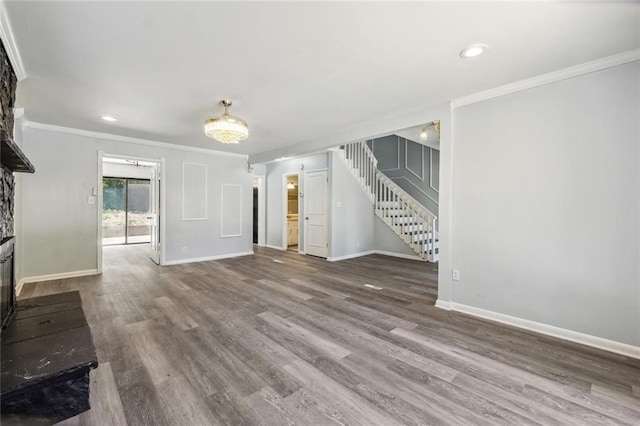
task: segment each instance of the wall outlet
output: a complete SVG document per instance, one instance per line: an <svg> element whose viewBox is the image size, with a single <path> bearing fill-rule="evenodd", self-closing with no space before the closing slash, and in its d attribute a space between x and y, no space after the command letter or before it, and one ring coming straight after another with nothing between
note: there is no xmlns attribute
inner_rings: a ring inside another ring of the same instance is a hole
<svg viewBox="0 0 640 426"><path fill-rule="evenodd" d="M356 245L357 248L360 248L360 242L357 242Z"/></svg>
<svg viewBox="0 0 640 426"><path fill-rule="evenodd" d="M459 281L460 279L460 271L456 269L455 268L452 272L452 279L455 281Z"/></svg>
<svg viewBox="0 0 640 426"><path fill-rule="evenodd" d="M185 246L183 246L181 250L182 250L183 253L186 253L187 251L187 247Z"/></svg>
<svg viewBox="0 0 640 426"><path fill-rule="evenodd" d="M342 202L340 201L337 202L337 207L340 208L342 207Z"/></svg>

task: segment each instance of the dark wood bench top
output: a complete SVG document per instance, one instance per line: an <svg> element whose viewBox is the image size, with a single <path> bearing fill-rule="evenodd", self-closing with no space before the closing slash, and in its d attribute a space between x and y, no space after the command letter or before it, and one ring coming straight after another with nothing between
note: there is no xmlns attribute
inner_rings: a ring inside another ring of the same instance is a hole
<svg viewBox="0 0 640 426"><path fill-rule="evenodd" d="M10 409L9 405L12 401L28 398L28 394L55 383L60 383L81 376L88 375L88 371L98 366L97 357L90 329L82 309L82 301L78 291L38 297L18 301L15 316L1 335L1 361L0 394L3 409Z"/></svg>

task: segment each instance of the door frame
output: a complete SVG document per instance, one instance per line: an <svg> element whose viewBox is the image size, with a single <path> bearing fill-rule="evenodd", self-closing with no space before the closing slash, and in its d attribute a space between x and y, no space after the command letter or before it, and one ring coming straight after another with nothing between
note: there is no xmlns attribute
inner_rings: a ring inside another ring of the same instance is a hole
<svg viewBox="0 0 640 426"><path fill-rule="evenodd" d="M327 257L323 259L328 259L331 247L330 236L330 225L331 221L330 216L331 208L331 198L330 187L328 181L326 182L325 205L325 239L327 243ZM330 172L329 168L319 168L311 170L306 170L303 172L306 176L307 173L320 172L325 171L327 174L327 179L329 179ZM303 199L305 216L307 215L306 200L305 196ZM308 222L305 218L303 227L306 233ZM308 240L305 238L304 244L305 244L304 250L304 254L306 254L306 245L308 244Z"/></svg>
<svg viewBox="0 0 640 426"><path fill-rule="evenodd" d="M125 219L125 242L123 243L111 244L114 245L121 245L142 244L146 243L131 243L128 241L129 239L128 231L129 225L128 221L129 217L129 181L133 180L138 181L143 181L148 182L151 186L151 179L140 178L118 177L107 177L107 179L116 179L123 180L125 183ZM103 175L103 185L104 183L104 177Z"/></svg>
<svg viewBox="0 0 640 426"><path fill-rule="evenodd" d="M288 201L287 178L293 176L298 176L298 210L300 213L300 194L301 172L296 172L294 173L287 173L283 174L282 195L282 216L283 220L282 231L282 247L285 252L288 248L287 238L288 234L288 226L287 215ZM301 235L304 235L300 227L300 214L297 221L299 221L298 228L298 253L304 254L304 248L301 248L300 243L299 245Z"/></svg>
<svg viewBox="0 0 640 426"><path fill-rule="evenodd" d="M258 239L257 246L266 246L266 204L265 183L266 177L263 175L252 175L252 181L257 180L258 198Z"/></svg>
<svg viewBox="0 0 640 426"><path fill-rule="evenodd" d="M99 149L97 159L98 162L97 167L97 211L96 215L97 233L97 271L99 275L103 270L102 222L103 198L103 162L104 158L111 158L142 161L156 163L160 172L160 203L159 207L160 217L160 225L158 230L160 243L160 265L165 265L166 261L166 238L165 236L166 224L166 160L164 157L160 158L147 158L131 155L113 154L104 152Z"/></svg>

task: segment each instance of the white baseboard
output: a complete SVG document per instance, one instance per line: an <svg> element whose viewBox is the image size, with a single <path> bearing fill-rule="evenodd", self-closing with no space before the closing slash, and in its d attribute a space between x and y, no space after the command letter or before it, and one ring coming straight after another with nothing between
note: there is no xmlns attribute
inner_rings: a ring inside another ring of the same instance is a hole
<svg viewBox="0 0 640 426"><path fill-rule="evenodd" d="M274 249L284 251L286 251L286 249L282 247L278 246L277 246L266 244L265 247Z"/></svg>
<svg viewBox="0 0 640 426"><path fill-rule="evenodd" d="M64 279L78 277L94 275L100 274L97 269L91 269L87 270L74 271L62 273L50 274L38 276L25 277L20 280L16 287L16 295L19 295L23 288L24 284L37 282L41 282Z"/></svg>
<svg viewBox="0 0 640 426"><path fill-rule="evenodd" d="M412 260L418 260L422 261L423 259L416 255L414 255L399 253L385 251L379 250L375 250L375 253L382 255L401 258Z"/></svg>
<svg viewBox="0 0 640 426"><path fill-rule="evenodd" d="M180 259L176 260L166 261L164 265L173 265L191 263L208 261L225 259L229 258L245 256L249 255L253 255L254 253L253 251L244 252L234 253L219 255L204 257L196 258Z"/></svg>
<svg viewBox="0 0 640 426"><path fill-rule="evenodd" d="M331 262L338 261L355 258L373 254L377 253L376 252L375 250L370 250L368 251L355 253L347 255L340 256L334 257L327 257L327 260Z"/></svg>
<svg viewBox="0 0 640 426"><path fill-rule="evenodd" d="M450 311L451 310L451 306L449 302L444 301L440 299L437 299L435 303L435 306L441 309L448 310Z"/></svg>
<svg viewBox="0 0 640 426"><path fill-rule="evenodd" d="M454 302L448 302L437 300L436 307L459 312L523 329L554 337L592 347L636 359L640 359L640 347L618 342L587 334L525 319L511 316L467 305Z"/></svg>
<svg viewBox="0 0 640 426"><path fill-rule="evenodd" d="M328 257L327 260L332 262L355 258L365 256L373 254L378 254L393 257L403 258L406 259L423 261L419 256L385 251L377 250L370 250L368 251L360 252L342 256L334 257Z"/></svg>

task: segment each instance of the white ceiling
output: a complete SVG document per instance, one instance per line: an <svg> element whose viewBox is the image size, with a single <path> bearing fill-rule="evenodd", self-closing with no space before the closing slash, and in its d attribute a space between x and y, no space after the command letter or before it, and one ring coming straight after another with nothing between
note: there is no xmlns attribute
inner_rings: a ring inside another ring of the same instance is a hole
<svg viewBox="0 0 640 426"><path fill-rule="evenodd" d="M19 83L18 103L31 121L233 152L252 154L318 139L365 122L442 103L458 97L640 47L640 5L632 4L526 2L522 3L360 3L130 2L8 2L4 2L28 78ZM234 101L231 113L244 119L250 124L250 138L238 146L224 146L205 137L202 128L205 118L222 113L217 101L225 97ZM477 60L463 61L457 55L467 45L481 42L490 45L489 53ZM100 114L113 114L121 119L113 124L100 121Z"/></svg>

